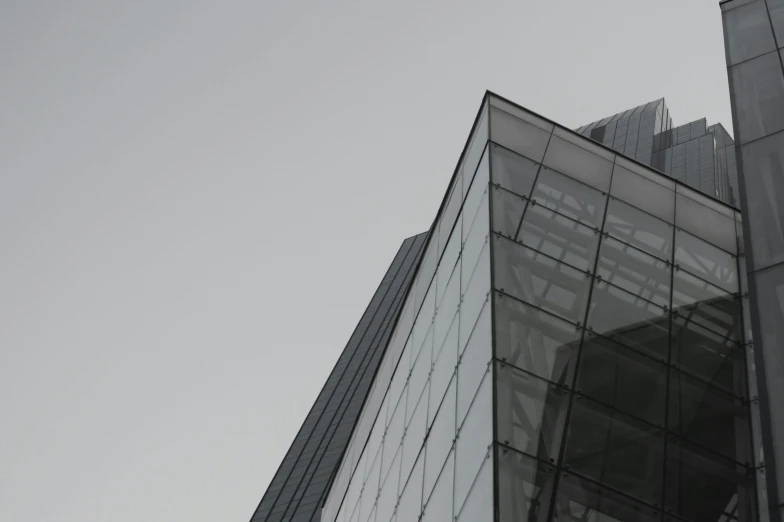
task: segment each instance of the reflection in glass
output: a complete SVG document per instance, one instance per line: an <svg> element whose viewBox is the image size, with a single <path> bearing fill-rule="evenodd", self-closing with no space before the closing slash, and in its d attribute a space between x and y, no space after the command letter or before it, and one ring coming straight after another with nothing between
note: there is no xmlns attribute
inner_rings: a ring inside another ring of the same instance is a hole
<svg viewBox="0 0 784 522"><path fill-rule="evenodd" d="M684 441L671 436L668 441L665 477L665 508L686 520L693 522L728 520L726 513L734 512L739 522L752 522L751 505L754 493L753 488L753 476L750 470Z"/></svg>
<svg viewBox="0 0 784 522"><path fill-rule="evenodd" d="M662 482L662 463L664 447L664 436L663 431L583 397L575 396L570 418L564 463L576 472L650 504L660 501Z"/></svg>
<svg viewBox="0 0 784 522"><path fill-rule="evenodd" d="M536 203L589 226L600 229L607 197L599 191L551 169L542 168L531 196Z"/></svg>
<svg viewBox="0 0 784 522"><path fill-rule="evenodd" d="M618 240L608 236L602 242L596 272L601 278L633 294L662 306L670 306L670 285L671 277L670 264Z"/></svg>
<svg viewBox="0 0 784 522"><path fill-rule="evenodd" d="M538 204L531 204L528 208L518 234L518 240L527 246L584 271L593 271L596 253L600 234L597 230L579 223L561 215Z"/></svg>
<svg viewBox="0 0 784 522"><path fill-rule="evenodd" d="M491 174L492 182L518 195L528 197L539 169L539 164L510 150L495 144L491 144Z"/></svg>
<svg viewBox="0 0 784 522"><path fill-rule="evenodd" d="M547 310L572 321L577 322L583 318L590 285L590 276L585 273L505 238L494 236L494 287L526 302Z"/></svg>
<svg viewBox="0 0 784 522"><path fill-rule="evenodd" d="M490 112L490 137L492 141L535 161L541 162L550 137L549 133L498 108L491 107Z"/></svg>
<svg viewBox="0 0 784 522"><path fill-rule="evenodd" d="M555 316L500 293L495 293L495 313L496 329L495 338L496 357L510 364L550 381L571 387L576 355L582 333L580 328Z"/></svg>
<svg viewBox="0 0 784 522"><path fill-rule="evenodd" d="M626 496L602 487L598 484L573 474L563 473L559 482L555 505L554 521L563 522L581 521L592 522L659 522L661 515L656 509Z"/></svg>
<svg viewBox="0 0 784 522"><path fill-rule="evenodd" d="M604 192L609 191L612 168L612 162L576 145L556 136L552 136L544 159L543 164L600 190Z"/></svg>
<svg viewBox="0 0 784 522"><path fill-rule="evenodd" d="M587 326L595 332L663 361L667 361L668 344L669 318L665 309L603 281L598 281L594 286L588 316Z"/></svg>
<svg viewBox="0 0 784 522"><path fill-rule="evenodd" d="M555 478L555 471L553 467L500 445L498 449L499 507L500 522L546 522ZM484 518L475 520L489 520Z"/></svg>
<svg viewBox="0 0 784 522"><path fill-rule="evenodd" d="M668 426L671 431L690 441L742 464L746 465L750 464L750 421L748 409L742 401L725 392L712 387L681 372L673 370L670 376L670 384Z"/></svg>
<svg viewBox="0 0 784 522"><path fill-rule="evenodd" d="M674 191L652 180L632 172L616 164L613 173L611 195L629 203L657 217L670 223L674 221L675 197Z"/></svg>
<svg viewBox="0 0 784 522"><path fill-rule="evenodd" d="M581 351L576 387L580 393L624 413L631 415L655 425L664 426L665 402L667 391L667 367L662 363L603 337L592 334L587 336Z"/></svg>
<svg viewBox="0 0 784 522"><path fill-rule="evenodd" d="M492 186L491 196L492 198L492 229L501 234L508 237L515 237L519 223L522 218L527 202L525 199L498 187Z"/></svg>
<svg viewBox="0 0 784 522"><path fill-rule="evenodd" d="M558 456L568 405L567 390L499 362L496 366L497 378L497 417L499 441L513 448L546 461L555 462Z"/></svg>
<svg viewBox="0 0 784 522"><path fill-rule="evenodd" d="M757 1L726 12L724 16L725 30L727 41L728 65L731 65L748 60L765 53L775 50L775 45L770 22L764 1Z"/></svg>
<svg viewBox="0 0 784 522"><path fill-rule="evenodd" d="M681 194L677 194L676 225L695 234L728 252L737 254L737 245L734 219L726 216Z"/></svg>
<svg viewBox="0 0 784 522"><path fill-rule="evenodd" d="M664 260L669 260L672 252L672 226L665 222L631 206L611 196L608 206L604 231L610 235L660 258Z"/></svg>
<svg viewBox="0 0 784 522"><path fill-rule="evenodd" d="M675 235L675 251L674 258L676 265L705 280L722 288L726 291L732 293L738 292L737 262L736 257L691 234L677 229Z"/></svg>

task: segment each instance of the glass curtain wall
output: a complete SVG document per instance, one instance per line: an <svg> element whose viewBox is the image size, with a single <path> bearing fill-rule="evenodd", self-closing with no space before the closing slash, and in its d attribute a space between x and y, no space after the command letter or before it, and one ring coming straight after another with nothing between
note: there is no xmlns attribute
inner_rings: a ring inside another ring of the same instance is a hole
<svg viewBox="0 0 784 522"><path fill-rule="evenodd" d="M738 271L738 214L736 210L561 128L552 129L521 108L490 97L490 134L492 298L494 324L495 452L497 479L497 521L640 521L669 519L698 522L755 520L756 495L749 392Z"/></svg>

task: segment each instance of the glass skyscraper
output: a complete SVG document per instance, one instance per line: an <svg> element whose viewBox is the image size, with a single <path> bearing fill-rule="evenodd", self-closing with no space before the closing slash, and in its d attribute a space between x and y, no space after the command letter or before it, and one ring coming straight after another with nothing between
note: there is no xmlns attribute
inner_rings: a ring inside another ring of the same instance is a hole
<svg viewBox="0 0 784 522"><path fill-rule="evenodd" d="M620 521L780 521L784 507L784 411L776 400L784 394L784 210L784 105L784 0L732 0L722 3L735 139L719 124L708 126L704 119L674 127L662 98L571 131L490 92L486 94L430 230L405 241L253 516L252 522Z"/></svg>

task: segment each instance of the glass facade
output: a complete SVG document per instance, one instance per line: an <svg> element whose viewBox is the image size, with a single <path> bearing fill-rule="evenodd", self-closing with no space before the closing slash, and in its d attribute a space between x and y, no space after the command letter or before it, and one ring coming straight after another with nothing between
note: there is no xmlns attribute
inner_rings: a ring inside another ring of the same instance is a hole
<svg viewBox="0 0 784 522"><path fill-rule="evenodd" d="M725 42L725 51L736 140L740 200L744 215L741 229L745 242L741 258L741 284L748 282L748 292L743 299L744 326L758 372L756 379L750 378L752 423L755 427L753 444L755 449L753 459L757 467L761 509L767 520L780 521L784 507L784 412L777 404L784 395L784 358L782 352L784 305L784 222L781 212L781 195L784 188L784 72L781 53L784 47L784 0L732 0L721 3Z"/></svg>
<svg viewBox="0 0 784 522"><path fill-rule="evenodd" d="M740 214L724 204L571 131L555 125L488 92L431 232L415 279L380 367L392 369L372 387L356 429L320 514L324 522L583 520L598 521L679 520L695 521L758 521L758 429L754 429L756 398L750 394L752 346L745 343L743 283L739 273Z"/></svg>

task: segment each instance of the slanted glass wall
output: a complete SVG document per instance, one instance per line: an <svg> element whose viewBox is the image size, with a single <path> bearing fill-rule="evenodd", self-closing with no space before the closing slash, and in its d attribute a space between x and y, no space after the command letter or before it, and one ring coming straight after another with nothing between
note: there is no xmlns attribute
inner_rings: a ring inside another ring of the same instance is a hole
<svg viewBox="0 0 784 522"><path fill-rule="evenodd" d="M744 344L738 266L738 216L734 209L610 151L570 131L553 127L518 107L490 97L490 208L494 335L496 466L498 478L497 521L611 521L683 520L695 522L756 520L756 464L753 451L747 363L749 347Z"/></svg>
<svg viewBox="0 0 784 522"><path fill-rule="evenodd" d="M454 521L478 521L493 515L492 412L493 382L490 287L489 163L487 106L483 106L471 137L430 234L423 259L345 456L331 487L321 518L324 522Z"/></svg>

